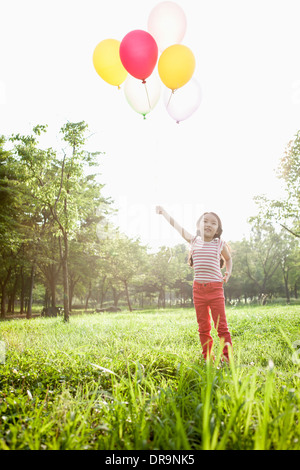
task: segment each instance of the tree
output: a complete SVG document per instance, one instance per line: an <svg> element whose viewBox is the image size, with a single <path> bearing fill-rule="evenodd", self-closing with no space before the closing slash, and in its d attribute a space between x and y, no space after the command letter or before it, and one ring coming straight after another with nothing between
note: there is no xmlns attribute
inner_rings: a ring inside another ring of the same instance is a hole
<svg viewBox="0 0 300 470"><path fill-rule="evenodd" d="M49 307L48 303L50 299L52 309L55 309L56 305L56 293L57 285L60 280L61 268L61 262L59 254L59 246L58 239L53 232L50 222L49 225L44 231L42 239L39 240L37 251L37 267L46 289L47 304L46 307Z"/></svg>
<svg viewBox="0 0 300 470"><path fill-rule="evenodd" d="M249 241L244 238L242 241L229 242L233 263L233 270L232 275L228 284L224 284L224 292L226 301L240 301L242 298L246 304L250 298L250 300L259 295L258 289L254 282L246 274L246 269L247 258L251 257L251 247Z"/></svg>
<svg viewBox="0 0 300 470"><path fill-rule="evenodd" d="M27 259L30 264L30 278L29 297L27 311L27 319L31 316L32 299L34 282L37 264L37 252L40 241L43 238L44 232L49 220L49 214L43 197L43 188L48 180L49 170L51 166L51 158L53 155L53 149L44 150L38 147L38 139L41 134L46 132L46 126L42 125L38 125L33 128L32 134L26 136L18 134L10 136L10 140L14 145L12 152L11 164L14 169L16 177L15 186L21 199L19 221L19 234L21 235Z"/></svg>
<svg viewBox="0 0 300 470"><path fill-rule="evenodd" d="M57 230L56 234L59 241L59 250L62 267L64 298L64 320L69 321L70 298L69 287L69 275L68 271L69 257L69 247L70 239L74 238L77 232L80 228L81 219L86 208L92 206L101 199L100 193L101 185L94 185L93 201L91 201L89 187L87 181L93 180L94 175L86 175L86 168L95 165L95 159L99 154L99 152L92 153L82 150L86 140L86 134L88 127L86 122L68 123L61 128L62 140L67 143L67 148L62 149L63 156L61 158L55 153L49 175L48 182L43 185L43 199L46 203L57 226Z"/></svg>
<svg viewBox="0 0 300 470"><path fill-rule="evenodd" d="M181 244L176 246L171 250L172 258L170 262L172 261L174 274L173 284L181 305L185 305L187 299L192 299L193 270L188 264L188 250L185 244Z"/></svg>
<svg viewBox="0 0 300 470"><path fill-rule="evenodd" d="M164 309L166 305L166 289L173 286L176 278L176 265L175 260L172 255L172 251L168 247L162 246L158 252L152 255L152 259L150 271L149 276L157 292L159 293L158 298L158 305L162 305Z"/></svg>
<svg viewBox="0 0 300 470"><path fill-rule="evenodd" d="M31 262L31 294L33 287L33 281L36 269L39 263L41 270L52 288L52 302L55 302L55 287L46 276L50 266L55 270L59 270L61 264L64 293L64 320L69 321L69 278L68 274L69 254L69 242L87 225L93 223L97 220L96 211L97 206L104 199L101 195L102 185L96 182L96 175L88 174L88 169L97 164L96 159L101 152L90 153L83 149L86 140L87 124L83 122L78 123L68 123L61 128L63 147L61 153L51 148L42 149L38 141L38 137L47 130L46 126L35 126L30 136L14 135L10 139L14 145L10 162L15 174L15 182L18 192L18 197L22 196L22 202L20 212L21 227L17 231L18 235L22 234L22 242L26 244L26 253ZM59 265L55 256L45 255L45 239L55 242L54 237L58 242L60 260ZM46 270L45 260L48 256L48 266Z"/></svg>
<svg viewBox="0 0 300 470"><path fill-rule="evenodd" d="M290 141L280 162L278 169L278 177L283 180L286 197L280 200L270 200L264 195L257 196L255 200L259 207L261 215L269 219L278 222L281 226L295 237L300 238L300 131L298 131L293 140Z"/></svg>
<svg viewBox="0 0 300 470"><path fill-rule="evenodd" d="M300 257L299 244L298 239L294 237L286 231L281 232L282 241L281 260L280 265L284 282L284 286L287 303L290 303L291 279L295 279L295 273L299 270L300 262ZM293 286L295 291L295 284L295 281Z"/></svg>
<svg viewBox="0 0 300 470"><path fill-rule="evenodd" d="M289 283L291 292L296 300L297 298L298 300L298 291L300 287L300 253L299 246L298 248L295 252L295 254L293 257L293 268L290 270L289 275Z"/></svg>
<svg viewBox="0 0 300 470"><path fill-rule="evenodd" d="M22 212L22 202L18 189L18 177L11 152L5 149L6 140L4 136L0 136L0 261L0 277L1 299L1 317L4 318L6 313L6 302L8 293L7 290L13 273L17 268L17 259L24 243L24 238L21 233L22 221L21 222Z"/></svg>
<svg viewBox="0 0 300 470"><path fill-rule="evenodd" d="M123 234L116 232L114 238L112 238L106 242L106 252L105 256L108 264L107 271L109 275L110 282L113 289L118 285L118 290L120 290L120 283L124 289L129 311L132 311L132 308L129 291L130 286L139 276L143 275L146 264L146 247L140 245L140 241L138 239L134 240Z"/></svg>
<svg viewBox="0 0 300 470"><path fill-rule="evenodd" d="M252 219L253 225L251 233L250 240L244 244L244 252L242 261L244 273L251 279L258 289L258 296L262 303L264 303L269 292L269 284L274 274L280 265L281 261L281 252L280 237L276 232L274 228L270 222L263 223L259 217L257 217Z"/></svg>

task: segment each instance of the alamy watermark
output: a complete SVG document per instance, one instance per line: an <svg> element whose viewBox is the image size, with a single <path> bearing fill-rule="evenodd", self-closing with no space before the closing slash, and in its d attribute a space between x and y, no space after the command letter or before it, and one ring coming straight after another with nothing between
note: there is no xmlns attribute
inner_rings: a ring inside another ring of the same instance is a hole
<svg viewBox="0 0 300 470"><path fill-rule="evenodd" d="M300 340L296 340L292 345L295 351L294 352L292 355L292 362L297 365L300 365Z"/></svg>
<svg viewBox="0 0 300 470"><path fill-rule="evenodd" d="M291 101L292 99L292 104L299 105L300 105L300 78L299 80L295 80L292 84L292 94Z"/></svg>
<svg viewBox="0 0 300 470"><path fill-rule="evenodd" d="M4 364L5 363L6 353L6 346L4 342L2 341L0 341L0 364Z"/></svg>
<svg viewBox="0 0 300 470"><path fill-rule="evenodd" d="M97 225L96 232L99 240L112 239L116 239L122 237L122 233L126 233L130 236L144 236L148 240L155 242L159 241L162 243L173 238L176 240L177 232L170 230L170 227L162 221L156 213L155 206L139 202L132 203L124 196L118 202L119 209L115 214L111 215L110 205L104 202L97 208L97 215L100 219ZM174 204L167 209L181 225L191 232L196 231L196 222L201 214L204 212L204 204L186 204Z"/></svg>
<svg viewBox="0 0 300 470"><path fill-rule="evenodd" d="M6 86L4 82L0 80L0 105L2 105L6 104Z"/></svg>

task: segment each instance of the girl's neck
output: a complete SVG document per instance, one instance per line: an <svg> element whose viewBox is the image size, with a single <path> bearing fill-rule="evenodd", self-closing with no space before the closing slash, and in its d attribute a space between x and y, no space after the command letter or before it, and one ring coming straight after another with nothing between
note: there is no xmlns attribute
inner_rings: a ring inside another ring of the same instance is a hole
<svg viewBox="0 0 300 470"><path fill-rule="evenodd" d="M206 242L210 242L215 238L213 237L208 237L204 235L203 237L201 234L198 234L199 238L200 237L202 241Z"/></svg>

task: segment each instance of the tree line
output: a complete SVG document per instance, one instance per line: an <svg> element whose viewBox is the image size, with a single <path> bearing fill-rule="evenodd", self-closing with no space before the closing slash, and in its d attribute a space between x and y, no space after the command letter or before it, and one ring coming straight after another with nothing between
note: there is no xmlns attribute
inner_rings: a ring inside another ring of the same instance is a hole
<svg viewBox="0 0 300 470"><path fill-rule="evenodd" d="M188 245L181 244L171 248L162 246L157 253L153 253L137 239L130 239L109 221L114 210L112 200L101 195L104 185L99 179L100 175L93 170L98 169L102 153L86 151L89 128L85 122L65 124L60 130L61 148L43 147L40 143L41 137L47 134L47 126L35 125L30 135L14 134L8 137L0 136L0 274L1 318L17 310L29 318L32 314L33 294L41 299L45 308L55 311L59 303L63 310L64 320L68 321L70 312L78 302L86 308L91 304L101 309L109 302L116 307L123 301L131 311L136 305L140 308L147 306L186 305L192 303L193 270L188 265ZM234 268L230 283L224 287L227 302L258 300L264 302L271 296L285 296L289 303L291 297L298 297L300 256L299 243L299 172L300 138L298 133L288 146L279 166L279 177L283 179L286 189L286 198L281 201L272 201L263 196L257 196L258 213L250 219L251 231L249 238L238 241L229 242L232 252Z"/></svg>

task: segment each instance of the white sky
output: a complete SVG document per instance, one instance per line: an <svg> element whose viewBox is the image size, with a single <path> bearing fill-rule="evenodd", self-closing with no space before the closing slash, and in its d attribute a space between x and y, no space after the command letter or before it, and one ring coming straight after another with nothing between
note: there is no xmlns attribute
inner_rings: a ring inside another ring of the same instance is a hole
<svg viewBox="0 0 300 470"><path fill-rule="evenodd" d="M124 232L153 247L182 243L182 238L154 211L157 204L164 205L185 228L194 232L197 218L206 210L217 212L222 219L225 240L238 240L250 230L246 220L257 211L252 197L263 193L275 198L280 192L280 181L276 178L275 171L288 142L300 128L300 30L299 26L300 0L176 0L187 16L187 31L182 43L190 47L196 58L195 78L201 83L203 98L200 107L192 117L178 124L168 115L162 98L145 120L128 105L123 92L103 81L94 70L92 56L95 46L104 39L113 38L120 40L133 29L147 29L147 21L152 8L160 2L153 0L50 0L2 0L0 38L0 134L29 132L34 124L48 124L52 144L61 126L68 121L86 121L93 135L89 140L89 149L107 152L98 161L105 189L104 194L113 198L119 213L115 220Z"/></svg>

